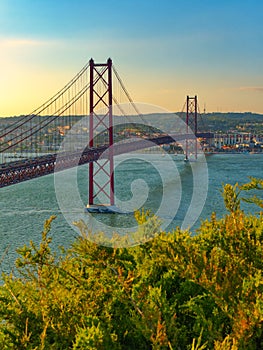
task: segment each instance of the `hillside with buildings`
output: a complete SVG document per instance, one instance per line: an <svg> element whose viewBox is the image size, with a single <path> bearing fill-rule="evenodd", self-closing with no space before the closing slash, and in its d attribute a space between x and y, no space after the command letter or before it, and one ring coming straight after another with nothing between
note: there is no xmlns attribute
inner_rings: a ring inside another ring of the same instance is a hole
<svg viewBox="0 0 263 350"><path fill-rule="evenodd" d="M203 147L207 151L252 151L261 152L263 149L263 114L257 114L249 112L241 113L224 113L212 112L214 113L198 114L198 132L210 132L214 133L214 138L209 140L202 140ZM32 135L24 146L25 153L29 147L37 152L45 152L58 150L60 145L68 131L72 128L73 125L81 120L84 116L66 116L62 117L58 117L52 125L45 121L47 127L41 127L40 132ZM124 126L119 125L115 127L115 141L118 141L124 137L140 136L146 134L148 135L152 133L145 129L144 123L149 126L154 124L162 133L162 130L170 130L171 133L178 132L177 128L176 119L173 120L173 115L168 114L148 114L143 116L143 123L139 115L131 118L135 121L137 117L140 122L135 128L135 123L130 123L134 126L129 129L129 136L123 128L128 127L126 122ZM0 117L0 132L9 129L12 124L16 125L11 133L0 133L5 136L0 137L1 143L10 143L12 139L17 137L23 131L31 128L36 129L38 124L42 123L41 118L47 120L49 116L39 116L32 121L29 116ZM79 126L72 136L76 144L78 138L87 137L88 130L86 125L79 123ZM103 144L104 140L104 131L100 134L96 135L96 144ZM183 121L187 118L185 112L176 113ZM18 146L17 151L21 151L22 146ZM28 118L28 122L23 122ZM184 132L181 128L179 132ZM143 128L140 133L140 128Z"/></svg>

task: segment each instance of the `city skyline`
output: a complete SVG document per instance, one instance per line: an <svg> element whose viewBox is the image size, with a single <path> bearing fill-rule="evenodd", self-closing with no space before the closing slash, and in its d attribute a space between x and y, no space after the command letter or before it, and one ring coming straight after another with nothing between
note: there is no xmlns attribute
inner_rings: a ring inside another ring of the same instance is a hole
<svg viewBox="0 0 263 350"><path fill-rule="evenodd" d="M198 95L200 109L206 108L207 112L247 112L263 113L263 75L261 62L263 54L263 27L261 16L263 5L259 0L245 1L222 1L214 3L210 1L143 1L123 2L118 0L94 2L81 0L73 1L65 0L54 2L50 0L42 2L27 0L0 0L0 19L1 23L0 44L1 53L0 60L1 81L0 86L0 117L29 113L53 95L73 77L91 57L95 60L104 62L110 57L135 102L155 104L169 111L180 111L184 104L186 95Z"/></svg>

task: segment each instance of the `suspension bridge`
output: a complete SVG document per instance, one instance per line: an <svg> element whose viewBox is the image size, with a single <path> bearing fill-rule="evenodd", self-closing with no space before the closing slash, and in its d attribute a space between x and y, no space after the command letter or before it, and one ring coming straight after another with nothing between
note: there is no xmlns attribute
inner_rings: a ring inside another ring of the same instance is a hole
<svg viewBox="0 0 263 350"><path fill-rule="evenodd" d="M198 113L197 96L191 97L187 96L186 105L185 121L171 126L172 133L162 132L162 116L159 116L159 125L153 127L150 118L141 113L129 94L110 58L106 63L95 63L92 58L69 83L51 98L28 115L10 118L0 126L0 187L4 187L87 163L89 168L89 193L88 204L91 208L95 203L97 197L101 192L107 197L110 205L114 205L114 155L135 151L145 148L177 142L185 142L185 156L187 160L191 151L197 157L197 137L211 138L213 134L200 132L197 119ZM101 172L103 176L103 182L101 182Z"/></svg>

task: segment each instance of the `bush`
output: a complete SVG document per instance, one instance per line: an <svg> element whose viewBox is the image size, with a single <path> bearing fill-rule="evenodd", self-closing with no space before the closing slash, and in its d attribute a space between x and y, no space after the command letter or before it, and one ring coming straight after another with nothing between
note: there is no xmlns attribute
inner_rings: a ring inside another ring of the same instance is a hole
<svg viewBox="0 0 263 350"><path fill-rule="evenodd" d="M215 214L201 224L197 235L193 236L187 231L176 230L170 233L152 233L153 240L147 241L141 238L144 244L130 248L114 248L114 242L108 242L108 247L93 242L105 241L106 237L99 235L92 240L80 222L81 234L66 253L57 258L50 248L51 238L49 232L53 217L46 222L42 234L42 240L38 248L33 242L17 250L20 256L16 263L20 276L3 275L4 285L0 287L0 349L84 349L134 349L138 350L151 349L226 349L263 349L262 323L263 319L263 282L262 278L263 256L263 225L262 214L246 216L240 207L241 193L262 188L263 181L252 179L248 185L224 186L224 201L229 212L223 219L218 219ZM144 212L136 218L145 224L145 232L149 235L148 223L156 231L158 220ZM261 200L255 196L245 199L261 206Z"/></svg>

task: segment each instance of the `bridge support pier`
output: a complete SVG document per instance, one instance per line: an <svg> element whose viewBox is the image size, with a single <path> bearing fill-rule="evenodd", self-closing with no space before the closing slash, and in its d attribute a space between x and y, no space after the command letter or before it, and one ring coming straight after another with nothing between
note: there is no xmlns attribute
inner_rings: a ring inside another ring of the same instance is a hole
<svg viewBox="0 0 263 350"><path fill-rule="evenodd" d="M197 97L196 95L193 97L187 96L186 107L186 134L193 132L196 137L197 133ZM189 159L190 154L193 154L195 159L197 159L197 138L193 139L195 140L186 140L185 159L187 162Z"/></svg>
<svg viewBox="0 0 263 350"><path fill-rule="evenodd" d="M91 212L110 212L114 205L114 175L113 152L113 131L112 108L112 60L109 58L106 63L94 63L93 59L90 60L90 88L89 105L90 109L89 138L89 148L96 147L96 139L98 139L98 134L103 135L103 140L108 147L106 154L107 156L98 161L89 163L89 194L87 210ZM100 203L94 203L99 201L99 195L108 202L104 204ZM97 140L100 144L103 141Z"/></svg>

